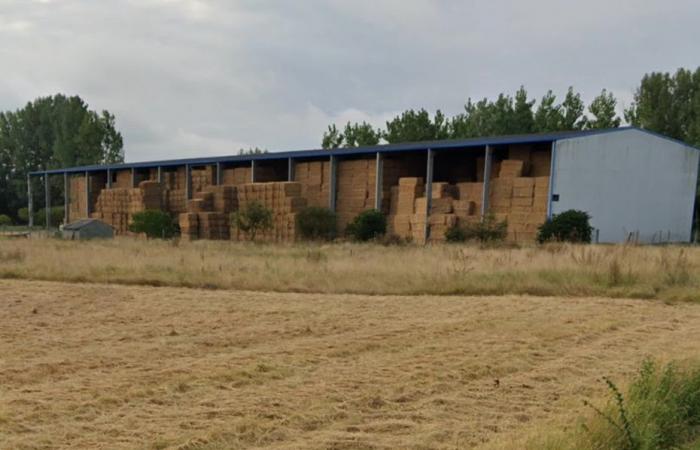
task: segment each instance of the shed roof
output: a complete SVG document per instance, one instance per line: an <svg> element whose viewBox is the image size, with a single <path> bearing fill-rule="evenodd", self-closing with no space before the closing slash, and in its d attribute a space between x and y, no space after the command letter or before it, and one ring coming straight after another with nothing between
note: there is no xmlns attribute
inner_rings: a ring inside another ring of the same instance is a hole
<svg viewBox="0 0 700 450"><path fill-rule="evenodd" d="M77 231L82 229L92 224L98 224L102 225L106 227L111 227L110 225L97 219L87 218L85 219L81 219L71 223L64 226L63 230L73 231Z"/></svg>
<svg viewBox="0 0 700 450"><path fill-rule="evenodd" d="M139 162L101 165L94 165L30 172L31 176L79 173L104 171L108 170L143 169L189 165L194 166L207 165L219 163L242 163L254 161L269 161L293 158L298 159L327 158L333 155L340 156L416 151L431 149L436 150L453 150L483 147L488 145L495 146L526 144L549 143L561 140L635 129L670 140L675 140L655 133L633 127L621 127L611 129L566 131L545 133L510 135L448 140L430 141L345 148L327 149L317 149L294 151L273 152L251 155L237 155Z"/></svg>

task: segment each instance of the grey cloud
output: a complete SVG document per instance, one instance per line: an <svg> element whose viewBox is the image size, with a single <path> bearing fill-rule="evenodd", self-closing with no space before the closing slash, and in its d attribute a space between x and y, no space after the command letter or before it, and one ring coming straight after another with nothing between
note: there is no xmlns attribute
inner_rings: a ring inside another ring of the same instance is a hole
<svg viewBox="0 0 700 450"><path fill-rule="evenodd" d="M112 110L125 137L128 160L140 160L198 155L235 153L240 147L260 146L275 150L316 147L327 123L364 119L378 125L405 108L440 108L451 114L460 111L467 97L478 98L512 91L522 84L537 98L550 88L561 94L572 84L589 100L605 86L628 104L636 84L645 72L697 66L695 43L700 41L700 31L693 22L700 14L700 3L688 0L666 1L636 0L574 2L557 0L520 1L434 0L306 0L302 2L246 0L119 0L100 2L84 0L0 1L0 27L1 53L0 109L13 109L38 96L61 92L82 95L94 108Z"/></svg>

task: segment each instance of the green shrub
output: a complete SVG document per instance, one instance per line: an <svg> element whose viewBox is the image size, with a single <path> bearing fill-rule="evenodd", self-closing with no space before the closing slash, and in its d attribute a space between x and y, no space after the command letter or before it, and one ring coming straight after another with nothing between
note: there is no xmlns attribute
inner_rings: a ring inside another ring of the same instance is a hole
<svg viewBox="0 0 700 450"><path fill-rule="evenodd" d="M129 231L136 233L145 233L148 238L163 239L168 239L173 237L176 232L176 227L170 215L164 211L156 210L148 210L134 213L132 222L129 226Z"/></svg>
<svg viewBox="0 0 700 450"><path fill-rule="evenodd" d="M374 210L367 210L357 215L350 224L349 223L346 229L346 234L356 241L363 242L378 238L382 236L386 233L387 223L386 218L380 211Z"/></svg>
<svg viewBox="0 0 700 450"><path fill-rule="evenodd" d="M10 226L13 224L12 220L9 216L2 214L0 214L0 227L3 227Z"/></svg>
<svg viewBox="0 0 700 450"><path fill-rule="evenodd" d="M63 222L64 218L64 206L56 206L51 208L51 226L57 226ZM39 226L44 226L46 223L46 208L41 209L33 213L34 221L34 225ZM24 207L19 209L17 215L17 216L21 224L29 224L29 215L28 208Z"/></svg>
<svg viewBox="0 0 700 450"><path fill-rule="evenodd" d="M592 233L593 229L590 224L590 217L588 213L576 210L569 210L555 215L544 223L538 230L537 240L541 243L554 241L559 242L590 243L592 238Z"/></svg>
<svg viewBox="0 0 700 450"><path fill-rule="evenodd" d="M684 370L672 364L662 367L650 361L646 361L624 397L612 380L605 379L611 393L611 401L606 409L602 410L594 407L599 423L592 427L588 437L595 448L616 448L629 450L646 449L672 449L698 438L697 428L700 424L700 368L696 366Z"/></svg>
<svg viewBox="0 0 700 450"><path fill-rule="evenodd" d="M23 224L28 224L29 220L29 214L28 209L27 207L23 207L18 210L17 215L19 221Z"/></svg>
<svg viewBox="0 0 700 450"><path fill-rule="evenodd" d="M296 226L301 238L308 240L331 240L335 238L337 230L337 217L335 213L328 208L318 207L308 207L300 211L296 216Z"/></svg>
<svg viewBox="0 0 700 450"><path fill-rule="evenodd" d="M266 231L272 228L273 224L273 212L257 201L252 201L236 212L232 213L231 218L231 223L239 230L247 234L253 242L255 241L257 234L262 231Z"/></svg>
<svg viewBox="0 0 700 450"><path fill-rule="evenodd" d="M447 242L452 243L459 243L467 241L468 235L467 230L463 227L456 224L447 229L445 233L445 238Z"/></svg>

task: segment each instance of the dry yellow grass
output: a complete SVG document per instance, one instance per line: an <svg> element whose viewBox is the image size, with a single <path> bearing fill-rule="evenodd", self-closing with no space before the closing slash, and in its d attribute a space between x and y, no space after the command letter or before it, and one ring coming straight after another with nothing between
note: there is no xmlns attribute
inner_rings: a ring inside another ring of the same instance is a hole
<svg viewBox="0 0 700 450"><path fill-rule="evenodd" d="M595 298L408 296L372 296L253 292L0 280L0 447L17 449L170 448L208 450L246 448L330 448L339 449L380 448L523 448L525 436L539 435L553 423L568 424L584 410L580 401L600 396L605 389L598 379L604 374L620 381L637 368L644 355L678 359L698 353L700 345L700 305L682 303L670 305L653 301Z"/></svg>
<svg viewBox="0 0 700 450"><path fill-rule="evenodd" d="M425 294L492 295L519 294L550 296L595 296L696 300L700 300L700 247L581 246L561 245L507 249L482 249L473 246L387 247L376 245L259 245L225 242L174 243L157 241L143 241L124 238L111 241L89 242L70 242L48 239L26 240L0 240L0 278L234 289L292 292L380 294Z"/></svg>

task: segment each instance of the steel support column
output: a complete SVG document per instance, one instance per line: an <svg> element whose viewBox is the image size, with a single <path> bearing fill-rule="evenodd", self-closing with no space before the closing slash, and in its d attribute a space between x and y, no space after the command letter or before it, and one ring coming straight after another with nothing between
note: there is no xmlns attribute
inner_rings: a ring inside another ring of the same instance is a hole
<svg viewBox="0 0 700 450"><path fill-rule="evenodd" d="M188 163L185 166L185 171L186 181L185 185L186 195L186 200L188 200L192 199L192 186L191 167Z"/></svg>
<svg viewBox="0 0 700 450"><path fill-rule="evenodd" d="M292 157L288 158L288 168L287 181L291 182L294 181L295 174L294 173L294 161Z"/></svg>
<svg viewBox="0 0 700 450"><path fill-rule="evenodd" d="M255 174L256 168L256 164L255 160L251 160L251 183L255 183L256 181Z"/></svg>
<svg viewBox="0 0 700 450"><path fill-rule="evenodd" d="M136 182L136 175L135 170L133 167L131 170L131 186L132 188L136 188L137 187Z"/></svg>
<svg viewBox="0 0 700 450"><path fill-rule="evenodd" d="M69 178L68 174L64 172L63 176L64 178L64 224L68 224L70 219L69 215L70 199L70 187Z"/></svg>
<svg viewBox="0 0 700 450"><path fill-rule="evenodd" d="M223 184L222 171L222 166L220 162L216 162L216 180L215 182L217 186L219 186Z"/></svg>
<svg viewBox="0 0 700 450"><path fill-rule="evenodd" d="M482 207L481 212L482 220L488 212L489 208L490 188L490 181L492 169L493 161L493 150L491 146L486 146L485 153L484 172L484 176L482 194Z"/></svg>
<svg viewBox="0 0 700 450"><path fill-rule="evenodd" d="M46 229L49 230L51 223L51 199L50 190L49 177L48 173L44 173L45 195L45 217Z"/></svg>
<svg viewBox="0 0 700 450"><path fill-rule="evenodd" d="M112 187L112 173L111 169L108 168L107 171L107 180L106 185L107 189L111 189Z"/></svg>
<svg viewBox="0 0 700 450"><path fill-rule="evenodd" d="M28 224L30 228L34 226L33 203L32 186L31 177L28 173L27 177L27 181L28 207Z"/></svg>
<svg viewBox="0 0 700 450"><path fill-rule="evenodd" d="M157 181L160 183L164 182L163 181L163 171L161 166L158 166L157 169Z"/></svg>
<svg viewBox="0 0 700 450"><path fill-rule="evenodd" d="M336 211L337 191L337 157L331 154L330 159L330 176L329 199L329 209L334 212Z"/></svg>
<svg viewBox="0 0 700 450"><path fill-rule="evenodd" d="M427 243L430 237L430 213L432 205L432 190L434 171L434 153L432 149L428 149L427 152L426 175L426 184L425 191L426 199L425 222L424 235L425 243Z"/></svg>
<svg viewBox="0 0 700 450"><path fill-rule="evenodd" d="M382 211L383 189L383 154L377 152L376 155L375 182L375 204L374 206L377 211Z"/></svg>
<svg viewBox="0 0 700 450"><path fill-rule="evenodd" d="M85 174L85 180L86 208L86 218L89 218L91 213L90 208L91 210L91 201L90 196L91 198L90 179L90 175L88 171L86 171Z"/></svg>

